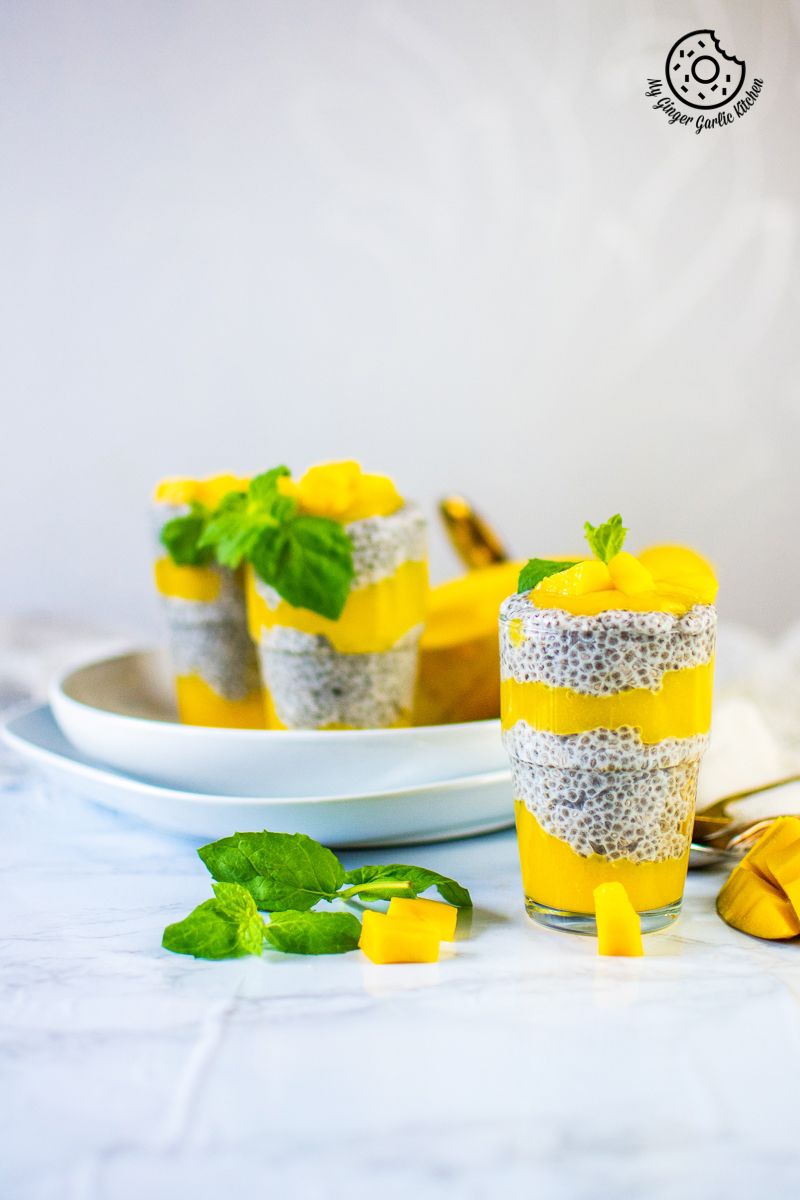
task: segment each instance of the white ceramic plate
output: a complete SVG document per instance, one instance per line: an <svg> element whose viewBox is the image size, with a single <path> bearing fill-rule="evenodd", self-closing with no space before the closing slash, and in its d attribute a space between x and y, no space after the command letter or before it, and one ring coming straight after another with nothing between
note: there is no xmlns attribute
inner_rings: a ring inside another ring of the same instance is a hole
<svg viewBox="0 0 800 1200"><path fill-rule="evenodd" d="M360 794L413 787L507 769L498 720L402 729L324 732L239 730L181 725L177 720L166 658L156 652L139 652L102 660L68 673L54 685L50 696L53 713L64 734L83 755L155 783L192 791L238 796L253 795L296 797Z"/></svg>
<svg viewBox="0 0 800 1200"><path fill-rule="evenodd" d="M239 796L200 794L156 786L98 765L77 752L59 729L48 706L42 706L11 719L3 730L4 740L23 757L37 764L49 779L89 799L172 831L212 839L241 831L268 829L285 832L303 832L330 846L389 845L443 840L498 830L514 824L510 775L507 770L407 788L350 795L297 798L266 795Z"/></svg>

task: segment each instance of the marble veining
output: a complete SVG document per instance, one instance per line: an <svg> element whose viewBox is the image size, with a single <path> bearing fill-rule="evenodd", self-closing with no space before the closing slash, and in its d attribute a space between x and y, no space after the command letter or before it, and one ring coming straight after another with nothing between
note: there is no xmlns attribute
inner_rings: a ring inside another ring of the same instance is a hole
<svg viewBox="0 0 800 1200"><path fill-rule="evenodd" d="M200 1200L251 1195L331 1198L381 1195L381 1200L534 1196L549 1200L617 1200L800 1195L795 1083L800 1073L800 945L767 945L729 930L713 912L719 874L693 875L684 916L672 930L648 937L644 960L599 960L592 940L556 934L530 925L523 913L513 833L407 850L361 852L345 856L349 863L406 859L452 874L470 887L477 902L471 939L460 943L456 955L433 966L375 967L358 954L307 960L266 952L263 959L208 964L166 954L159 946L162 927L208 895L208 878L189 840L169 836L42 785L33 774L10 773L0 794L2 872L0 1006L0 1196L7 1200Z"/></svg>

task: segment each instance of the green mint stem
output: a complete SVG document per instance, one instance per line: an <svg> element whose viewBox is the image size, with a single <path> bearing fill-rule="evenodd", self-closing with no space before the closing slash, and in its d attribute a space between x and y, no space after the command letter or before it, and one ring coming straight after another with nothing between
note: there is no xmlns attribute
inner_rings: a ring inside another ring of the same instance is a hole
<svg viewBox="0 0 800 1200"><path fill-rule="evenodd" d="M339 899L347 900L364 892L377 891L385 891L389 888L405 889L409 890L412 886L409 881L399 881L395 882L384 880L373 883L368 883L357 885L339 892L337 895Z"/></svg>

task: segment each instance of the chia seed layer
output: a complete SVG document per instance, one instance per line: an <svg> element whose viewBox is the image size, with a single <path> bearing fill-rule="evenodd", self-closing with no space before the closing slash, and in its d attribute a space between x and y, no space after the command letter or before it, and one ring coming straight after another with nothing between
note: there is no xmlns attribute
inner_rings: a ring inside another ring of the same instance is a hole
<svg viewBox="0 0 800 1200"><path fill-rule="evenodd" d="M376 583L394 574L400 566L407 562L424 562L427 556L427 528L425 519L415 505L407 504L391 516L368 518L345 525L352 542L355 575L351 583L351 591ZM255 581L256 590L271 610L275 611L281 602L279 593L256 576Z"/></svg>
<svg viewBox="0 0 800 1200"><path fill-rule="evenodd" d="M244 592L241 575L224 568L213 566L220 579L219 595L212 601L200 601L161 595L168 631L173 671L176 676L198 675L222 698L233 701L242 700L260 688L260 677L256 652L248 632ZM158 504L156 508L156 539L165 521L189 512L189 506ZM164 547L158 542L157 555L167 554Z"/></svg>
<svg viewBox="0 0 800 1200"><path fill-rule="evenodd" d="M354 654L337 652L323 635L312 635L281 626L263 630L259 652L262 676L280 723L290 729L316 729L336 725L357 728L386 728L408 719L412 706L417 663L417 649L421 627L411 630L389 652Z"/></svg>
<svg viewBox="0 0 800 1200"><path fill-rule="evenodd" d="M680 618L669 613L612 610L593 615L574 615L558 609L537 609L525 592L510 596L502 605L500 617L501 641L501 678L525 682L538 682L588 695L608 695L634 688L658 690L664 673L711 662L715 651L716 611L713 606L697 605ZM518 637L511 638L511 621Z"/></svg>
<svg viewBox="0 0 800 1200"><path fill-rule="evenodd" d="M561 735L534 729L525 720L520 720L511 729L503 731L503 743L510 757L533 765L603 772L614 771L643 771L668 768L699 760L707 747L708 736L701 734L686 738L667 738L653 744L643 743L636 728L627 726L612 730L598 728L571 735Z"/></svg>
<svg viewBox="0 0 800 1200"><path fill-rule="evenodd" d="M687 762L667 769L610 771L565 769L531 764L511 757L511 766L515 797L523 802L545 832L567 843L576 854L586 857L592 854L602 855L612 861L623 858L634 863L657 862L681 857L688 849L696 788L698 761Z"/></svg>

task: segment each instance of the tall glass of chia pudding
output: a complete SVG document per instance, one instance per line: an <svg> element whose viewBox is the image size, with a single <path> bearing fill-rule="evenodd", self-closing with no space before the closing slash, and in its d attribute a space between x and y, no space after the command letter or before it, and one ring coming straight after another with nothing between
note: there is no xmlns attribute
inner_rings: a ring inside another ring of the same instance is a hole
<svg viewBox="0 0 800 1200"><path fill-rule="evenodd" d="M595 932L594 888L608 881L622 882L646 932L668 925L680 912L687 869L699 766L710 728L716 624L716 581L709 565L691 550L671 546L651 548L636 558L619 550L607 558L560 565L552 576L533 571L534 586L507 598L500 614L502 731L511 766L525 905L530 916L544 925L579 932Z"/></svg>

